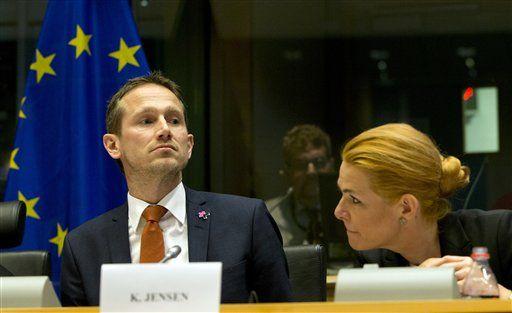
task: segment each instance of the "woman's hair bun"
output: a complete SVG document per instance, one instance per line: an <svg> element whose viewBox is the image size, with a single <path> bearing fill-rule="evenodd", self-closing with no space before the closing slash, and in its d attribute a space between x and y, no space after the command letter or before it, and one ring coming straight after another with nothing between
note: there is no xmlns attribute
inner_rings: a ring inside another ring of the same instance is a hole
<svg viewBox="0 0 512 313"><path fill-rule="evenodd" d="M458 190L468 185L470 176L470 169L466 166L462 166L460 161L458 158L451 156L442 157L442 173L440 181L440 197L445 198L449 197L453 194Z"/></svg>

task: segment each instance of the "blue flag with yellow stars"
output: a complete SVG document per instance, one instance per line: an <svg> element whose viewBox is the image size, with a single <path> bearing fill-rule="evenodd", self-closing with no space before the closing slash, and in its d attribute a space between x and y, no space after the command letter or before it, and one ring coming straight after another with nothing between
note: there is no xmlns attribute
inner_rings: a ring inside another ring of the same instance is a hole
<svg viewBox="0 0 512 313"><path fill-rule="evenodd" d="M47 6L45 18L27 78L26 88L19 113L15 142L11 153L5 201L22 200L27 204L26 228L22 245L13 250L46 250L50 252L52 261L52 280L58 284L60 272L60 257L65 237L70 230L126 201L126 188L125 181L115 162L109 156L102 145L102 137L105 132L105 116L108 99L130 78L147 74L149 70L128 0L89 1L85 0L64 1L50 0Z"/></svg>

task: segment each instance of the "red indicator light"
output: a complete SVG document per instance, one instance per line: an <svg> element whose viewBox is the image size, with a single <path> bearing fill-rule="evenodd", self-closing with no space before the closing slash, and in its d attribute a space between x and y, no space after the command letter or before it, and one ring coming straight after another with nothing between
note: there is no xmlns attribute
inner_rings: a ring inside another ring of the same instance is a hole
<svg viewBox="0 0 512 313"><path fill-rule="evenodd" d="M464 92L463 96L463 100L466 101L467 101L471 98L473 97L474 93L473 89L472 87L468 87Z"/></svg>

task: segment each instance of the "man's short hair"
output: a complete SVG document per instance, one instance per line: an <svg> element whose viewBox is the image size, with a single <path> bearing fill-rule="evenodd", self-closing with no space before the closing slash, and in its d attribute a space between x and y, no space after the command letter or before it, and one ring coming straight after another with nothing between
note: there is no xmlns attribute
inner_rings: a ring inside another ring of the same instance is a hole
<svg viewBox="0 0 512 313"><path fill-rule="evenodd" d="M325 147L328 158L331 156L331 141L329 136L321 129L315 125L307 124L302 124L294 127L286 133L283 139L283 155L285 166L289 166L296 157L310 147L318 148Z"/></svg>
<svg viewBox="0 0 512 313"><path fill-rule="evenodd" d="M123 114L123 108L119 104L120 100L129 92L137 87L147 84L154 84L162 86L171 91L179 100L183 106L185 121L187 125L187 119L186 108L180 88L175 82L165 77L158 71L153 71L147 75L133 78L127 81L111 98L108 103L106 115L106 129L108 133L119 135L121 134L121 122Z"/></svg>

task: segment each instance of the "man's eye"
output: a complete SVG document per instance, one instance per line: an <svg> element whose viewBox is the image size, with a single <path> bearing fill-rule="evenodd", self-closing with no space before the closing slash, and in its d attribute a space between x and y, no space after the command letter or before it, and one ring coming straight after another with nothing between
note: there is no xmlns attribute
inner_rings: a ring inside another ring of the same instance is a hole
<svg viewBox="0 0 512 313"><path fill-rule="evenodd" d="M177 118L174 118L170 120L171 124L179 124L180 122L181 121Z"/></svg>
<svg viewBox="0 0 512 313"><path fill-rule="evenodd" d="M141 124L146 125L151 124L154 122L150 119L143 119L142 121L141 119Z"/></svg>

